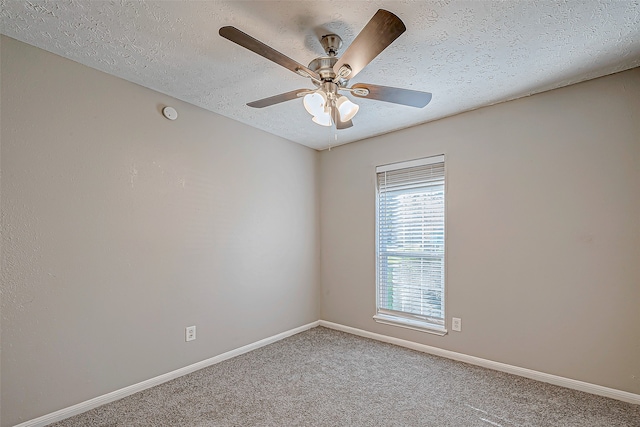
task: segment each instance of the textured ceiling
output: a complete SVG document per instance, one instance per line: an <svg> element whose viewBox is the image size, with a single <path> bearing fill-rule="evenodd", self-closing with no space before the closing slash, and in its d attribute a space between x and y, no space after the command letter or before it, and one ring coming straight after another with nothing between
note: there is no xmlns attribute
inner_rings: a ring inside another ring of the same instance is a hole
<svg viewBox="0 0 640 427"><path fill-rule="evenodd" d="M640 1L567 1L374 1L98 1L94 0L22 1L0 0L0 32L11 37L315 149L322 149L419 124L468 110L640 66ZM351 81L414 89L433 93L433 101L422 109L363 99L354 99L361 107L350 129L338 131L314 124L299 99L261 109L248 108L245 103L300 88L314 88L311 82L217 35L221 26L232 25L305 65L323 53L318 36L332 32L342 36L346 48L379 8L387 9L402 18L408 30Z"/></svg>

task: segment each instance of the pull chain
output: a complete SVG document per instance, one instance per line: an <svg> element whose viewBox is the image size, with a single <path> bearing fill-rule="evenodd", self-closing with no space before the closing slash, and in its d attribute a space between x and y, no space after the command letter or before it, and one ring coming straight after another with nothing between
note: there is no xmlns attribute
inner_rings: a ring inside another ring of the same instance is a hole
<svg viewBox="0 0 640 427"><path fill-rule="evenodd" d="M337 132L334 132L334 138L335 144L333 145L337 145ZM330 145L328 149L328 151L331 151L332 145Z"/></svg>

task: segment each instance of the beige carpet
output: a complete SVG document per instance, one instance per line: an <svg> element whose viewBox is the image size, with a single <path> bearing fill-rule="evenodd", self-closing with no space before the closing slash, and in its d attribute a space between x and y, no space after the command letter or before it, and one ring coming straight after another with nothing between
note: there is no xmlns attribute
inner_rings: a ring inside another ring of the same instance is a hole
<svg viewBox="0 0 640 427"><path fill-rule="evenodd" d="M640 427L640 406L625 403L466 364L318 327L257 350L51 425L57 427L130 426L343 426L526 427L534 426L545 427Z"/></svg>

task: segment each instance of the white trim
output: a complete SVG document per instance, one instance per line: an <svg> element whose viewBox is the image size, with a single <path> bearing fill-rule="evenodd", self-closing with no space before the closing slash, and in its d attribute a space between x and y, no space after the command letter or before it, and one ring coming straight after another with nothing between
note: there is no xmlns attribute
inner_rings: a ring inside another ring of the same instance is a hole
<svg viewBox="0 0 640 427"><path fill-rule="evenodd" d="M640 405L640 395L572 379L493 361L422 344L371 332L323 320L319 320L319 326L325 327L359 336L376 340L451 359L491 369L516 375L547 383L606 397L634 404Z"/></svg>
<svg viewBox="0 0 640 427"><path fill-rule="evenodd" d="M384 172L394 170L414 167L444 162L444 154L435 156L413 160L378 166L376 168L376 173Z"/></svg>
<svg viewBox="0 0 640 427"><path fill-rule="evenodd" d="M409 319L379 313L373 316L373 318L376 322L387 325L400 327L441 336L444 336L449 332L443 327L431 324L425 321L421 322Z"/></svg>
<svg viewBox="0 0 640 427"><path fill-rule="evenodd" d="M16 425L13 427L43 427L100 406L120 399L190 373L246 353L315 327L321 326L359 336L376 340L451 359L548 383L626 402L640 405L640 395L532 370L463 354L371 332L323 320L319 320L278 334L196 363L115 391L28 421Z"/></svg>
<svg viewBox="0 0 640 427"><path fill-rule="evenodd" d="M199 362L141 382L80 403L43 416L16 425L13 427L43 427L49 424L54 423L97 407L117 400L160 384L232 358L273 343L288 337L318 326L320 321L316 321L281 333L258 341Z"/></svg>

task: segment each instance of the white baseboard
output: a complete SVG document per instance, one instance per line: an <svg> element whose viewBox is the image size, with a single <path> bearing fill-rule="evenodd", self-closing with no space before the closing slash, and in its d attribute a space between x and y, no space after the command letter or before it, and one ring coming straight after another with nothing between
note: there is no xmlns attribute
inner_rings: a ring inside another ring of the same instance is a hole
<svg viewBox="0 0 640 427"><path fill-rule="evenodd" d="M640 404L640 395L589 383L519 367L463 354L409 341L367 331L331 322L320 320L318 325L359 336L376 340L443 357L479 366L520 376L543 382L610 398L634 404Z"/></svg>
<svg viewBox="0 0 640 427"><path fill-rule="evenodd" d="M43 416L16 425L13 427L42 427L125 397L182 376L254 350L315 327L321 326L356 335L463 362L544 382L564 387L640 405L640 395L532 370L476 357L392 337L371 332L323 320L319 320L278 334L196 363L144 381L106 394Z"/></svg>
<svg viewBox="0 0 640 427"><path fill-rule="evenodd" d="M13 427L41 427L54 423L97 407L117 400L152 387L193 372L243 354L315 327L319 326L319 321L316 321L281 333L244 346L219 355L173 371L112 392L106 394L49 414L16 425Z"/></svg>

